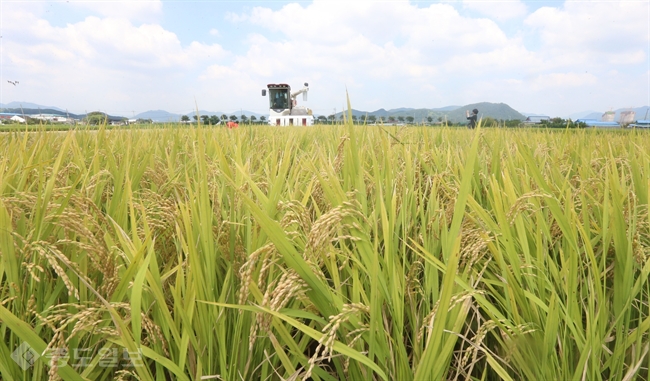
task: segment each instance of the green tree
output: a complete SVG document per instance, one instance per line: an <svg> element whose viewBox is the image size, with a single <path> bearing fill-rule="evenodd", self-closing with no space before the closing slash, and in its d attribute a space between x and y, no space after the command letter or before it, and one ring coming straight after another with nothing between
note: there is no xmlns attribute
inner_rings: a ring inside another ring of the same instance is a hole
<svg viewBox="0 0 650 381"><path fill-rule="evenodd" d="M321 115L317 117L318 122L323 124L327 122L327 117L323 116L325 115Z"/></svg>
<svg viewBox="0 0 650 381"><path fill-rule="evenodd" d="M406 119L408 123L412 124L414 121L414 117L412 116L407 116Z"/></svg>
<svg viewBox="0 0 650 381"><path fill-rule="evenodd" d="M256 116L252 115L250 118L250 120L252 123L256 123L257 119Z"/></svg>
<svg viewBox="0 0 650 381"><path fill-rule="evenodd" d="M550 128L585 128L587 124L581 123L574 123L571 119L567 120L557 117L550 120L543 120L541 123L543 127Z"/></svg>
<svg viewBox="0 0 650 381"><path fill-rule="evenodd" d="M101 112L92 112L87 114L86 118L87 124L91 125L95 125L106 124L108 121L108 117L105 113Z"/></svg>
<svg viewBox="0 0 650 381"><path fill-rule="evenodd" d="M506 120L505 122L505 126L508 127L519 127L522 122L522 121L518 119L513 119L515 120Z"/></svg>
<svg viewBox="0 0 650 381"><path fill-rule="evenodd" d="M265 116L261 116L260 119L260 120L263 124L266 120L266 117Z"/></svg>
<svg viewBox="0 0 650 381"><path fill-rule="evenodd" d="M374 115L370 115L369 117L368 115L368 119L371 123L375 123L377 119L378 118Z"/></svg>
<svg viewBox="0 0 650 381"><path fill-rule="evenodd" d="M202 123L207 125L208 123L209 125L210 117L206 115L202 115L201 118Z"/></svg>
<svg viewBox="0 0 650 381"><path fill-rule="evenodd" d="M388 122L393 123L396 121L395 117L393 116L389 116L388 118Z"/></svg>
<svg viewBox="0 0 650 381"><path fill-rule="evenodd" d="M216 115L211 115L209 119L211 125L217 125L219 122L220 121L218 116Z"/></svg>
<svg viewBox="0 0 650 381"><path fill-rule="evenodd" d="M228 116L224 114L222 114L220 118L222 121L226 121L228 118Z"/></svg>
<svg viewBox="0 0 650 381"><path fill-rule="evenodd" d="M357 117L356 115L352 115L352 119L354 123L355 122L356 123L358 118Z"/></svg>
<svg viewBox="0 0 650 381"><path fill-rule="evenodd" d="M190 120L190 118L186 115L182 115L181 120L181 122L189 122Z"/></svg>
<svg viewBox="0 0 650 381"><path fill-rule="evenodd" d="M193 117L194 121L198 121L198 116L197 115L193 115Z"/></svg>
<svg viewBox="0 0 650 381"><path fill-rule="evenodd" d="M402 116L398 116L397 119L398 121L403 122L405 121L405 118Z"/></svg>
<svg viewBox="0 0 650 381"><path fill-rule="evenodd" d="M334 117L336 116L332 114L327 117L327 118L330 122L331 124L334 121L336 117Z"/></svg>
<svg viewBox="0 0 650 381"><path fill-rule="evenodd" d="M245 115L241 115L241 117L240 118L242 123L246 123L248 121L248 117Z"/></svg>
<svg viewBox="0 0 650 381"><path fill-rule="evenodd" d="M491 117L486 117L482 118L482 126L489 127L498 127L498 122L495 118Z"/></svg>
<svg viewBox="0 0 650 381"><path fill-rule="evenodd" d="M426 118L426 119L429 124L431 124L433 121L433 117L429 116Z"/></svg>

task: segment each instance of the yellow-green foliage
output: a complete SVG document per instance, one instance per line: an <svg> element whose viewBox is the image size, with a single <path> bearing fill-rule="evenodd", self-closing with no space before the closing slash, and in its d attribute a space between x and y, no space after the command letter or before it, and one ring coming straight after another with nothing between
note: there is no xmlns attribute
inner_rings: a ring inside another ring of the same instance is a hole
<svg viewBox="0 0 650 381"><path fill-rule="evenodd" d="M169 126L161 129L12 133L0 134L0 375L3 380L89 379L192 380L444 380L648 380L650 316L650 214L650 134L632 131L556 131L357 127L345 125L302 128L243 127L233 130ZM44 356L25 372L9 356L24 341ZM141 367L109 366L103 361L112 349L142 354ZM68 359L57 359L48 348L68 348ZM75 349L89 359L82 364Z"/></svg>

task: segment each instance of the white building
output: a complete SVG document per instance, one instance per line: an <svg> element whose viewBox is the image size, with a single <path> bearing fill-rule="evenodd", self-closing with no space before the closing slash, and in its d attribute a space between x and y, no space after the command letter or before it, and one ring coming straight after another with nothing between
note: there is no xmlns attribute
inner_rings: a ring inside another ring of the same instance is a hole
<svg viewBox="0 0 650 381"><path fill-rule="evenodd" d="M60 115L50 114L35 114L30 116L32 117L31 118L40 120L45 122L56 123L67 123L74 122L74 119L72 118L65 117Z"/></svg>

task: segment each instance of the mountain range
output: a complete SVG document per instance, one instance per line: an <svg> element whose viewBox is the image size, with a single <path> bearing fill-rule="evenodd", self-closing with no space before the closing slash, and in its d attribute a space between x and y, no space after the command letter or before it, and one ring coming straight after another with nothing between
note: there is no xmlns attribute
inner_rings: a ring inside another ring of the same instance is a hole
<svg viewBox="0 0 650 381"><path fill-rule="evenodd" d="M68 112L60 108L52 106L45 106L28 102L11 102L6 104L0 103L0 112L29 115L42 114L49 114L67 116L77 119L83 119L87 114L77 114ZM184 114L191 118L196 115L197 111L193 111L183 114L170 113L164 110L150 110L133 116L132 119L150 119L155 122L178 122ZM245 115L249 117L254 115L258 118L264 115L246 110L240 110L231 113L215 112L203 110L199 110L197 114L210 116L215 115L220 116L225 114L226 116L234 115L238 116ZM116 116L108 115L109 121L127 119L131 119L123 116Z"/></svg>
<svg viewBox="0 0 650 381"><path fill-rule="evenodd" d="M619 121L621 112L626 111L634 111L636 115L635 120L649 119L647 118L650 117L650 107L646 107L628 108L622 108L614 110L609 110L615 112L615 116L614 121ZM603 114L602 112L592 112L587 114L582 117L584 119L595 119L600 120Z"/></svg>
<svg viewBox="0 0 650 381"><path fill-rule="evenodd" d="M389 117L405 117L412 116L416 122L427 121L427 117L432 117L434 121L442 120L446 120L453 123L463 123L467 121L465 112L468 110L479 109L479 118L491 117L495 119L512 120L525 120L526 116L503 103L496 103L482 102L460 106L450 106L439 108L422 108L418 109L410 108L402 108L387 110L381 109L371 112L360 111L353 109L351 114L358 117L373 116L386 120ZM339 118L342 112L338 112L335 117Z"/></svg>
<svg viewBox="0 0 650 381"><path fill-rule="evenodd" d="M24 109L44 109L53 110L65 113L67 111L57 107L51 106L47 106L39 105L34 103L26 102L14 102L16 101L6 104L0 103L0 108L17 109L23 108Z"/></svg>
<svg viewBox="0 0 650 381"><path fill-rule="evenodd" d="M386 110L382 108L371 112L352 109L352 114L357 117L374 116L385 120L392 116L396 118L412 116L416 122L426 121L429 116L436 121L440 119L455 123L464 123L466 119L465 114L466 110L478 109L480 118L490 117L499 120L523 120L530 115L541 115L533 113L522 113L515 110L505 103L496 103L482 102L460 106L448 106L437 108L399 108ZM31 115L40 113L67 116L78 119L84 118L87 114L79 114L69 113L64 109L53 106L45 106L28 102L11 102L6 104L0 103L0 112L6 112L20 114ZM198 112L192 111L183 114L173 113L163 110L149 110L133 116L133 119L150 119L156 122L178 122L184 114L191 118ZM229 113L199 110L198 114L210 116L233 115L238 117L241 115L254 116L258 119L263 116L268 117L268 114L262 114L246 110L239 110ZM650 106L633 108L622 108L615 110L616 116L614 120L618 120L621 112L632 110L636 112L636 119L644 119L650 116ZM591 110L570 114L568 117L574 120L580 118L600 120L603 112ZM127 119L127 117L109 115L109 120ZM343 112L339 112L334 115L338 118Z"/></svg>
<svg viewBox="0 0 650 381"><path fill-rule="evenodd" d="M191 118L198 113L193 111L183 114L177 114L168 112L164 110L152 110L144 112L135 115L134 119L150 119L156 122L178 122L184 114ZM203 110L199 110L198 115L216 116L227 115L227 116L234 115L238 117L241 115L245 115L248 117L254 116L259 119L262 116L268 117L268 115L261 114L246 110L239 110L231 113L217 112Z"/></svg>

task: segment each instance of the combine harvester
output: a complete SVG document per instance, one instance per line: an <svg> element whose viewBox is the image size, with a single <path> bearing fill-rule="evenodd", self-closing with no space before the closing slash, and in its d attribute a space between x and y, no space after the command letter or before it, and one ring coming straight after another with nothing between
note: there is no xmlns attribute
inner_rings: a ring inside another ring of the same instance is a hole
<svg viewBox="0 0 650 381"><path fill-rule="evenodd" d="M307 101L307 95L309 90L308 83L304 83L304 87L296 92L291 93L291 87L287 84L268 84L270 112L268 120L269 125L282 126L312 126L314 122L314 118L311 110L303 106L297 106L296 96L303 94L303 101ZM262 89L262 96L266 96L267 89Z"/></svg>

